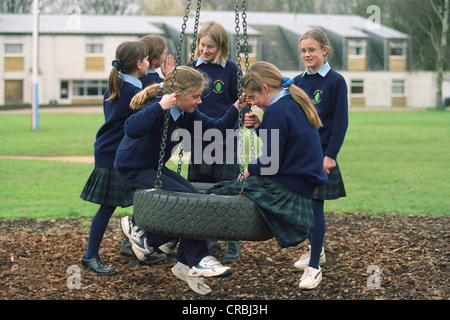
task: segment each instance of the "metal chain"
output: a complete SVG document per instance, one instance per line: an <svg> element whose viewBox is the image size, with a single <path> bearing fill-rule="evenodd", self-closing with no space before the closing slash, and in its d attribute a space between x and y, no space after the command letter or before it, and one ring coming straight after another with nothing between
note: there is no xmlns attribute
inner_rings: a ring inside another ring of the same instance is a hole
<svg viewBox="0 0 450 320"><path fill-rule="evenodd" d="M193 65L195 54L197 42L198 32L198 28L200 16L201 4L201 0L197 0L197 4L195 20L193 36L193 42L191 48L191 55L189 65L191 67L193 67ZM181 142L178 156L178 160L177 173L181 175L182 163L183 154L184 152L182 143Z"/></svg>
<svg viewBox="0 0 450 320"><path fill-rule="evenodd" d="M242 95L243 91L241 83L242 76L242 72L240 52L241 48L239 31L240 32L239 6L239 0L235 0L235 41L236 53L237 75L238 90L239 110L238 120L239 122L239 131L238 136L240 144L239 157L241 173L241 188L240 195L244 194L244 183L245 157L244 139L243 128L242 100Z"/></svg>
<svg viewBox="0 0 450 320"><path fill-rule="evenodd" d="M177 73L178 73L177 66L180 60L181 55L181 51L185 37L185 32L189 14L190 10L191 0L187 0L186 3L185 14L183 18L183 22L179 39L177 51L175 61L176 62L175 67L173 71L173 75L171 80L171 84L169 89L169 93L172 93L173 91ZM162 186L162 183L160 179L162 174L162 169L164 164L164 160L166 144L169 120L170 116L170 110L166 110L165 117L164 127L160 149L160 156L158 164L158 168L156 181L154 183L154 187L159 190Z"/></svg>

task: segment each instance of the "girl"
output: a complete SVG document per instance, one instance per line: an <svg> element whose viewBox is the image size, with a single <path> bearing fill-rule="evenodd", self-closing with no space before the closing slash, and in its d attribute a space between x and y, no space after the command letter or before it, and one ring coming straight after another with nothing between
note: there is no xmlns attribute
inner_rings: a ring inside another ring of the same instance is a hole
<svg viewBox="0 0 450 320"><path fill-rule="evenodd" d="M155 34L151 35L146 35L139 40L146 44L149 50L148 53L148 60L150 65L148 71L148 72L145 76L140 78L144 88L151 84L156 83L160 83L164 81L155 70L161 67L161 71L164 76L168 74L174 67L174 58L171 54L166 57L167 53L167 45L165 39L158 35Z"/></svg>
<svg viewBox="0 0 450 320"><path fill-rule="evenodd" d="M139 78L146 74L149 64L147 57L147 49L144 43L136 41L120 43L116 51L116 58L112 63L113 67L110 73L108 84L104 97L103 107L105 122L98 131L94 145L95 167L86 184L81 194L82 199L95 203L100 204L100 208L92 220L87 250L82 259L82 267L104 275L115 274L115 269L104 264L99 256L99 247L110 218L117 206L126 207L132 205L132 193L122 191L118 174L113 168L116 150L124 135L123 128L125 120L133 113L130 107L130 102L134 95L143 88Z"/></svg>
<svg viewBox="0 0 450 320"><path fill-rule="evenodd" d="M228 60L229 52L229 40L227 32L221 24L213 21L208 21L201 28L198 35L195 55L194 68L200 70L208 75L211 80L211 85L206 91L202 97L202 103L197 107L200 111L210 117L218 119L223 116L228 109L229 105L238 99L237 72L237 66L235 62ZM227 141L224 141L224 147L223 151L224 157L222 163L205 164L204 162L200 163L194 163L194 152L191 152L191 160L188 172L188 180L192 182L204 182L208 183L236 179L240 171L240 167L237 161L237 156L236 149L227 150ZM241 257L240 245L239 241L229 241L227 247L224 259L226 263L239 261ZM207 241L211 252L220 252L219 241ZM225 155L231 152L235 154L233 163L226 163L225 159ZM237 142L231 143L228 141L229 146L237 146ZM204 144L201 152L206 145Z"/></svg>
<svg viewBox="0 0 450 320"><path fill-rule="evenodd" d="M253 200L270 226L272 231L280 246L286 247L297 245L306 239L310 233L313 225L312 195L317 186L327 183L327 176L322 167L323 156L320 144L320 140L317 128L321 127L321 121L308 96L300 88L293 84L293 80L282 76L279 70L273 65L267 62L260 61L252 65L242 79L242 86L248 101L262 109L265 113L262 121L257 113L245 114L245 127L255 129L259 135L268 137L263 142L262 154L258 159L250 162L244 173L238 180L245 179L244 190L246 196ZM241 188L241 181L230 183L217 184L209 191L215 194L238 194ZM269 155L277 164L267 162ZM274 165L279 169L267 170Z"/></svg>
<svg viewBox="0 0 450 320"><path fill-rule="evenodd" d="M304 271L304 277L299 287L309 289L317 287L320 281L313 277L320 269L320 265L326 262L323 247L325 233L324 200L335 199L346 196L342 176L336 160L344 140L348 124L348 109L347 86L344 78L330 67L327 59L331 51L331 46L326 34L320 29L315 28L303 34L299 41L299 48L303 61L306 66L306 71L300 75L294 78L294 83L305 91L312 99L323 125L319 130L320 139L324 156L323 161L323 168L328 175L329 181L326 185L320 187L313 193L314 229L310 236L311 251L301 256L294 266Z"/></svg>
<svg viewBox="0 0 450 320"><path fill-rule="evenodd" d="M156 180L162 138L165 121L166 110L170 110L170 116L168 124L164 163L170 159L171 152L179 142L171 139L173 132L178 128L187 129L193 136L194 130L194 121L201 121L203 130L214 128L218 129L223 133L229 128L233 128L237 120L238 114L238 103L230 107L223 117L217 120L206 116L195 108L202 102L201 97L206 81L200 72L190 67L180 66L165 77L164 83L151 85L135 96L130 104L132 108L140 111L130 117L125 124L125 136L118 148L114 166L118 170L120 179L126 188L130 190L135 190L139 188L153 188ZM209 255L206 242L197 240L181 239L176 256L179 262L172 270L179 278L187 282L194 291L203 294L211 293L210 288L203 283L193 282L192 277L200 277L223 276L231 274L231 269L224 267L213 257ZM132 220L125 216L122 220L122 231L132 245L133 250L137 257L142 261L157 248L161 245L177 239L170 237L143 232ZM192 185L178 173L164 167L160 180L164 189L181 192L199 193ZM170 94L164 94L169 91L175 70L177 70L173 87L174 91Z"/></svg>

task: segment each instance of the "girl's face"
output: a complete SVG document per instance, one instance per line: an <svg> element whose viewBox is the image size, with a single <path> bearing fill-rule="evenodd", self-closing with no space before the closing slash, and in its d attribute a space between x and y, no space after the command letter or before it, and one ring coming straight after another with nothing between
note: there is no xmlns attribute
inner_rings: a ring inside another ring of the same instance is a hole
<svg viewBox="0 0 450 320"><path fill-rule="evenodd" d="M218 47L215 42L213 42L209 36L205 36L200 39L199 44L199 52L201 56L204 60L208 62L212 62L215 60L218 53Z"/></svg>
<svg viewBox="0 0 450 320"><path fill-rule="evenodd" d="M177 101L176 105L179 109L188 113L190 113L194 112L194 111L198 105L202 103L201 96L201 95L203 91L204 87L203 85L192 89L188 94L183 95L181 94L177 95Z"/></svg>
<svg viewBox="0 0 450 320"><path fill-rule="evenodd" d="M322 47L318 41L311 38L307 38L300 41L300 49L303 61L306 66L313 73L317 72L324 64L326 54L328 53L328 47Z"/></svg>
<svg viewBox="0 0 450 320"><path fill-rule="evenodd" d="M147 73L149 66L148 56L146 56L143 60L139 60L137 63L137 68L138 76L139 78L147 75Z"/></svg>
<svg viewBox="0 0 450 320"><path fill-rule="evenodd" d="M167 52L167 47L162 53L158 59L153 59L151 62L150 66L152 69L156 69L160 67L161 67L164 62L166 58Z"/></svg>
<svg viewBox="0 0 450 320"><path fill-rule="evenodd" d="M267 95L267 92L254 91L250 91L244 88L244 92L246 97L246 101L252 105L254 105L262 109L263 110L270 104L271 100L269 102L269 99Z"/></svg>

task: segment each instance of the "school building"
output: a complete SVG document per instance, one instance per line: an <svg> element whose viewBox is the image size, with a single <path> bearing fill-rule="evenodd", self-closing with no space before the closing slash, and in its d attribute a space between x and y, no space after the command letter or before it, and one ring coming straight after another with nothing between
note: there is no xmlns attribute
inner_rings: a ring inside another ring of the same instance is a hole
<svg viewBox="0 0 450 320"><path fill-rule="evenodd" d="M434 107L436 99L436 72L410 71L410 36L384 26L371 24L366 18L353 15L330 15L247 12L248 55L250 64L258 60L268 61L278 66L284 75L293 77L304 71L297 46L301 34L314 27L321 27L327 34L335 51L330 61L331 66L345 77L349 88L349 106L388 107ZM159 34L167 39L169 52L175 56L179 41L182 22L182 16L115 16L69 14L65 15L39 15L38 65L39 105L52 104L64 105L75 104L101 104L117 46L123 41L136 40L147 34ZM0 14L0 89L0 105L29 105L32 101L32 43L33 15ZM200 15L200 25L212 19L223 24L230 37L230 59L235 61L235 12L215 11L202 11ZM187 63L190 59L195 17L192 13L188 21L180 63ZM241 53L241 63L244 70L245 56ZM239 32L241 43L243 39L242 24Z"/></svg>

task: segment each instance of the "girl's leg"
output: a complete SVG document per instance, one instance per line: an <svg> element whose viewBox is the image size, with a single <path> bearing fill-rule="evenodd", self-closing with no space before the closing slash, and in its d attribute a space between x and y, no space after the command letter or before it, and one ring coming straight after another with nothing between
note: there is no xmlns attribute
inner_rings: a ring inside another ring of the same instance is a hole
<svg viewBox="0 0 450 320"><path fill-rule="evenodd" d="M326 227L325 223L324 210L324 200L312 200L312 204L314 213L314 228L310 236L311 251L311 255L309 263L309 267L312 267L319 270L319 261L324 241Z"/></svg>
<svg viewBox="0 0 450 320"><path fill-rule="evenodd" d="M94 217L91 224L90 232L87 251L84 256L85 259L91 259L98 256L100 244L103 238L106 229L110 219L116 208L115 206L101 205L98 211Z"/></svg>

